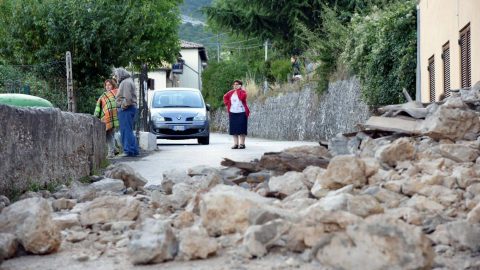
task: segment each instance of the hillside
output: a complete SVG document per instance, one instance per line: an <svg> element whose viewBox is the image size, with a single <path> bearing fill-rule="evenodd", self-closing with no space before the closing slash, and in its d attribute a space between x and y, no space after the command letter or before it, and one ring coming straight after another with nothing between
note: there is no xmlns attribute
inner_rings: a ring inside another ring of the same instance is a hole
<svg viewBox="0 0 480 270"><path fill-rule="evenodd" d="M190 17L201 21L205 21L205 17L201 12L201 8L205 6L210 6L212 0L184 0L184 2L180 7L180 11L182 15Z"/></svg>
<svg viewBox="0 0 480 270"><path fill-rule="evenodd" d="M211 53L215 50L216 46L215 44L217 41L216 37L217 35L208 30L205 24L206 20L205 16L201 12L202 7L211 5L212 0L184 0L184 3L180 6L180 10L182 18L182 23L179 27L179 35L180 39L198 43L204 44L207 49L207 53Z"/></svg>

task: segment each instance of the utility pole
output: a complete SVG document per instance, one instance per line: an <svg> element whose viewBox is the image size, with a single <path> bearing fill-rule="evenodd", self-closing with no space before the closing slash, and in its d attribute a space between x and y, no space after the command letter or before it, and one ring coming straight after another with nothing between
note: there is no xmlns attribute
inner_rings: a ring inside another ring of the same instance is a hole
<svg viewBox="0 0 480 270"><path fill-rule="evenodd" d="M147 126L147 118L148 114L147 97L148 97L147 88L148 72L146 63L141 65L140 84L140 89L141 107L140 105L141 126L143 131L148 131Z"/></svg>
<svg viewBox="0 0 480 270"><path fill-rule="evenodd" d="M267 39L264 44L265 48L265 63L268 59L268 39ZM264 90L264 94L266 94L268 90L268 82L265 76L264 87L263 86Z"/></svg>
<svg viewBox="0 0 480 270"><path fill-rule="evenodd" d="M66 66L67 86L67 99L68 111L71 112L76 112L76 105L73 88L72 68L72 64L71 55L70 51L66 51Z"/></svg>
<svg viewBox="0 0 480 270"><path fill-rule="evenodd" d="M264 44L265 50L265 63L268 59L268 39L267 39Z"/></svg>
<svg viewBox="0 0 480 270"><path fill-rule="evenodd" d="M220 62L220 46L219 39L219 35L217 32L217 62Z"/></svg>

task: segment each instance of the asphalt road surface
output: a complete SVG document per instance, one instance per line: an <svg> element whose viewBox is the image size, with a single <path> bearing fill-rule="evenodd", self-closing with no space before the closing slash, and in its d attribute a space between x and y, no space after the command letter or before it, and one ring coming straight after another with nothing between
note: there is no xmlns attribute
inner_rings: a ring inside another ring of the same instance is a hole
<svg viewBox="0 0 480 270"><path fill-rule="evenodd" d="M237 161L251 161L255 159L260 159L264 152L277 152L292 147L304 145L318 145L318 142L293 141L278 141L248 137L246 139L246 149L229 149L233 144L233 138L229 135L216 133L212 133L210 139L210 145L201 145L197 144L197 140L157 140L158 150L146 155L135 158L123 158L119 161L126 163L134 168L140 174L148 180L147 186L160 184L162 177L162 173L171 169L179 169L183 170L200 165L222 168L220 164L224 157Z"/></svg>

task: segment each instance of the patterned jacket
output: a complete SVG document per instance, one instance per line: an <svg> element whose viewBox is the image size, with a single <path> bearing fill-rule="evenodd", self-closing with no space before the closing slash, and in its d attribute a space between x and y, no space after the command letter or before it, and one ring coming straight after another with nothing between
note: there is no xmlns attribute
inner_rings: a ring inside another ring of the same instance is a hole
<svg viewBox="0 0 480 270"><path fill-rule="evenodd" d="M100 118L102 122L104 122L106 126L106 131L119 127L119 124L117 112L117 107L115 97L117 93L118 89L113 90L104 92L97 101L95 109L94 116Z"/></svg>

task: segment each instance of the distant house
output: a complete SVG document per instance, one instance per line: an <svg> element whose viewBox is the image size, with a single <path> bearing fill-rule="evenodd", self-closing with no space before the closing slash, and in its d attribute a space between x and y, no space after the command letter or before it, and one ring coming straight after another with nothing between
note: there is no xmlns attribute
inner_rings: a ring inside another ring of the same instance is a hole
<svg viewBox="0 0 480 270"><path fill-rule="evenodd" d="M148 77L154 80L153 85L150 85L151 90L169 87L183 87L196 88L202 90L201 76L205 67L206 67L208 59L205 47L201 44L181 40L181 48L179 57L176 63L169 64L162 68L149 72Z"/></svg>
<svg viewBox="0 0 480 270"><path fill-rule="evenodd" d="M453 89L466 88L471 86L480 80L480 0L420 0L417 7L418 11L418 43L417 66L417 100L424 102L438 101L442 92L447 98Z"/></svg>

